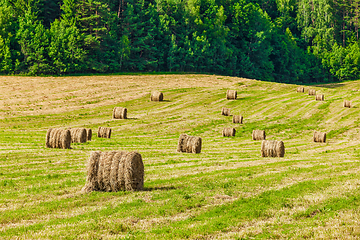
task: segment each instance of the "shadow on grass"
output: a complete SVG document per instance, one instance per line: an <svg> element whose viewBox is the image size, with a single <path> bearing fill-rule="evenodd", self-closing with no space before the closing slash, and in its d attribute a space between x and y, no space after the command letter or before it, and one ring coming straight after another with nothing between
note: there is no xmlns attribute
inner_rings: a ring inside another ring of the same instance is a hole
<svg viewBox="0 0 360 240"><path fill-rule="evenodd" d="M163 187L144 187L143 191L148 191L163 190L172 190L177 189L173 186L167 186Z"/></svg>

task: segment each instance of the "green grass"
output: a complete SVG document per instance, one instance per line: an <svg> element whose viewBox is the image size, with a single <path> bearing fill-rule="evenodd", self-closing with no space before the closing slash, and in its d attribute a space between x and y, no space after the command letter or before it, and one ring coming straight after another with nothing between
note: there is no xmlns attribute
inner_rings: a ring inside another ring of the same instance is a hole
<svg viewBox="0 0 360 240"><path fill-rule="evenodd" d="M360 183L359 120L360 108L342 108L343 99L350 99L355 103L360 101L360 93L351 91L359 82L348 82L337 88L315 87L325 93L325 102L319 102L304 93L296 93L296 86L225 77L209 76L215 79L224 79L223 85L190 87L182 82L176 87L157 86L164 94L166 102L150 102L147 94L117 104L116 95L105 98L83 98L77 102L77 107L60 112L54 111L49 112L1 110L10 113L0 120L0 239L28 238L33 239L204 239L210 238L231 239L250 239L356 238L360 238L360 228L356 219L360 220ZM85 167L90 152L97 150L104 151L115 150L138 151L142 155L145 167L144 191L107 193L103 192L81 193L86 177ZM72 144L72 149L48 149L44 147L46 131L51 127L84 127L93 129L93 140L84 144ZM267 139L284 140L286 152L284 158L260 158L261 141L251 141L251 132L256 129L265 129ZM202 137L203 142L201 154L176 153L178 136L185 133ZM244 125L232 124L232 118L220 115L221 107L231 108L231 113L244 115ZM127 107L129 120L111 120L112 110L115 106ZM113 130L112 139L96 138L96 131L99 126L110 126ZM315 130L327 132L327 143L312 143L312 135ZM224 138L220 134L224 127L236 127L236 137ZM238 99L232 102L225 99L226 89L238 90ZM196 81L197 75L182 75L184 81ZM66 96L64 101L71 101L81 96ZM155 80L165 78L160 75L151 77ZM92 77L96 81L104 76ZM79 107L95 104L87 108Z"/></svg>

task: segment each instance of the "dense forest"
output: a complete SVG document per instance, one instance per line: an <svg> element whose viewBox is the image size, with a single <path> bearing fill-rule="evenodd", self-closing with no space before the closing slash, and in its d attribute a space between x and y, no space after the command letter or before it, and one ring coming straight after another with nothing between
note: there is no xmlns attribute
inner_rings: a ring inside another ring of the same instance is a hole
<svg viewBox="0 0 360 240"><path fill-rule="evenodd" d="M359 42L360 10L360 0L122 0L0 0L0 73L5 74L57 74L131 72L204 72L290 83L304 83L356 79L360 78L360 49Z"/></svg>

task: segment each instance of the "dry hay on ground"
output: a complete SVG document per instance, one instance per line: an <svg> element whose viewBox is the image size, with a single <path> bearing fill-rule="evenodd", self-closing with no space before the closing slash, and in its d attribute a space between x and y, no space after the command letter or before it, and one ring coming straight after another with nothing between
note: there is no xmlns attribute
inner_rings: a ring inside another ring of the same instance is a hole
<svg viewBox="0 0 360 240"><path fill-rule="evenodd" d="M263 140L261 146L261 156L264 157L284 157L285 151L285 149L283 141L267 140Z"/></svg>
<svg viewBox="0 0 360 240"><path fill-rule="evenodd" d="M97 136L100 138L110 138L111 136L112 131L111 128L107 127L99 127L98 130Z"/></svg>
<svg viewBox="0 0 360 240"><path fill-rule="evenodd" d="M88 129L86 129L87 135L87 141L91 141L92 137L92 129L90 128Z"/></svg>
<svg viewBox="0 0 360 240"><path fill-rule="evenodd" d="M71 135L69 130L58 129L54 128L55 129L49 128L46 135L46 147L49 148L55 148L70 149L71 141Z"/></svg>
<svg viewBox="0 0 360 240"><path fill-rule="evenodd" d="M127 119L127 109L122 107L115 107L113 110L113 118L116 119Z"/></svg>
<svg viewBox="0 0 360 240"><path fill-rule="evenodd" d="M266 138L265 130L253 130L252 135L252 140L265 140Z"/></svg>
<svg viewBox="0 0 360 240"><path fill-rule="evenodd" d="M223 107L221 113L222 115L226 116L230 116L230 113L231 109Z"/></svg>
<svg viewBox="0 0 360 240"><path fill-rule="evenodd" d="M297 92L304 92L305 88L304 90L304 87L298 87L297 90Z"/></svg>
<svg viewBox="0 0 360 240"><path fill-rule="evenodd" d="M179 138L177 150L177 152L196 153L200 153L201 151L202 144L202 140L200 137L190 136L186 134L181 134Z"/></svg>
<svg viewBox="0 0 360 240"><path fill-rule="evenodd" d="M150 100L153 101L163 101L163 93L158 91L155 91L151 93L151 95Z"/></svg>
<svg viewBox="0 0 360 240"><path fill-rule="evenodd" d="M324 101L324 94L317 94L315 98L317 102L318 101Z"/></svg>
<svg viewBox="0 0 360 240"><path fill-rule="evenodd" d="M316 90L312 89L309 89L308 95L316 95Z"/></svg>
<svg viewBox="0 0 360 240"><path fill-rule="evenodd" d="M325 143L326 141L326 133L321 132L317 131L314 131L313 137L313 141L316 142L320 142Z"/></svg>
<svg viewBox="0 0 360 240"><path fill-rule="evenodd" d="M96 151L91 153L90 157L87 164L87 174L86 183L82 190L85 192L97 191L116 192L121 190L134 191L142 190L144 181L144 167L141 155L136 152L115 151L105 152Z"/></svg>
<svg viewBox="0 0 360 240"><path fill-rule="evenodd" d="M222 136L224 137L228 137L235 136L236 132L235 128L227 127L225 127L222 132Z"/></svg>
<svg viewBox="0 0 360 240"><path fill-rule="evenodd" d="M349 108L351 108L351 102L347 100L344 100L343 106Z"/></svg>
<svg viewBox="0 0 360 240"><path fill-rule="evenodd" d="M227 90L226 97L228 100L235 100L237 97L237 91L235 90Z"/></svg>
<svg viewBox="0 0 360 240"><path fill-rule="evenodd" d="M74 143L85 143L87 140L87 130L84 128L75 128L71 129L68 130L70 130L71 138L71 142Z"/></svg>
<svg viewBox="0 0 360 240"><path fill-rule="evenodd" d="M240 115L233 115L233 118L232 122L234 123L238 123L242 124L243 122L243 117Z"/></svg>

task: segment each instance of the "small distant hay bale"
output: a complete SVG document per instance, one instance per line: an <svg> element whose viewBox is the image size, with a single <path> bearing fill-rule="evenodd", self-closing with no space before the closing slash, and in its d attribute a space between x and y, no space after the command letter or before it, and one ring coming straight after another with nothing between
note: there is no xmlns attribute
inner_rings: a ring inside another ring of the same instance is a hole
<svg viewBox="0 0 360 240"><path fill-rule="evenodd" d="M223 107L221 113L222 115L226 116L230 116L230 113L231 109Z"/></svg>
<svg viewBox="0 0 360 240"><path fill-rule="evenodd" d="M255 140L265 140L266 138L265 130L253 130L252 135L252 139Z"/></svg>
<svg viewBox="0 0 360 240"><path fill-rule="evenodd" d="M200 137L190 136L186 134L181 134L178 141L178 145L177 150L178 152L193 153L200 153L201 151L202 144L202 140Z"/></svg>
<svg viewBox="0 0 360 240"><path fill-rule="evenodd" d="M151 98L150 96L151 101L163 101L163 93L158 91L155 91L151 93Z"/></svg>
<svg viewBox="0 0 360 240"><path fill-rule="evenodd" d="M316 95L316 90L312 89L309 89L308 95Z"/></svg>
<svg viewBox="0 0 360 240"><path fill-rule="evenodd" d="M112 131L111 128L107 127L99 127L98 130L97 136L100 138L110 138L111 136Z"/></svg>
<svg viewBox="0 0 360 240"><path fill-rule="evenodd" d="M261 146L261 156L264 157L284 157L285 151L285 149L283 141L267 140L263 140Z"/></svg>
<svg viewBox="0 0 360 240"><path fill-rule="evenodd" d="M298 87L297 90L297 92L304 92L305 88L304 90L304 87Z"/></svg>
<svg viewBox="0 0 360 240"><path fill-rule="evenodd" d="M224 137L228 137L235 136L236 132L235 128L227 127L225 127L222 132L222 136Z"/></svg>
<svg viewBox="0 0 360 240"><path fill-rule="evenodd" d="M74 143L85 143L87 140L87 132L85 128L75 128L71 129L68 130L70 130L71 138L71 142Z"/></svg>
<svg viewBox="0 0 360 240"><path fill-rule="evenodd" d="M324 101L324 94L316 94L316 98L315 96L316 101Z"/></svg>
<svg viewBox="0 0 360 240"><path fill-rule="evenodd" d="M144 167L141 155L139 153L135 152L116 151L104 152L97 151L91 153L87 166L87 174L86 183L82 190L82 191L87 192L95 191L116 192L121 190L134 191L142 190L144 182Z"/></svg>
<svg viewBox="0 0 360 240"><path fill-rule="evenodd" d="M116 119L127 119L127 109L122 107L115 107L113 110L113 118Z"/></svg>
<svg viewBox="0 0 360 240"><path fill-rule="evenodd" d="M232 122L234 123L238 123L242 124L243 122L243 117L240 115L233 115L233 118Z"/></svg>
<svg viewBox="0 0 360 240"><path fill-rule="evenodd" d="M227 90L226 98L229 100L236 100L237 98L237 91L235 90Z"/></svg>
<svg viewBox="0 0 360 240"><path fill-rule="evenodd" d="M54 128L56 129L49 128L46 135L46 144L45 144L47 148L53 148L70 149L71 141L71 135L69 130L58 129Z"/></svg>
<svg viewBox="0 0 360 240"><path fill-rule="evenodd" d="M88 129L86 129L87 135L87 141L91 141L92 137L92 129L90 128Z"/></svg>
<svg viewBox="0 0 360 240"><path fill-rule="evenodd" d="M314 131L313 137L313 141L316 142L320 142L325 143L326 141L326 133L321 132L317 131Z"/></svg>
<svg viewBox="0 0 360 240"><path fill-rule="evenodd" d="M344 100L344 102L343 106L349 108L351 108L351 102L347 100Z"/></svg>

